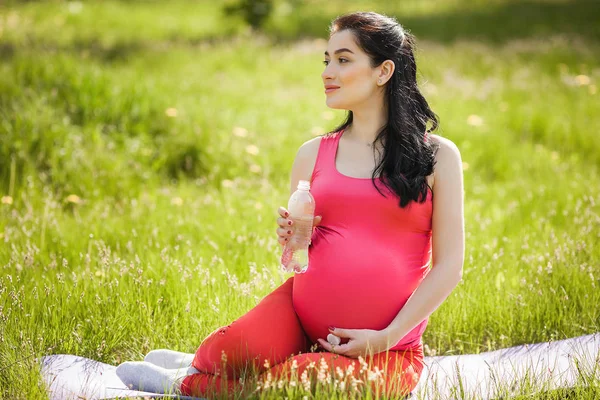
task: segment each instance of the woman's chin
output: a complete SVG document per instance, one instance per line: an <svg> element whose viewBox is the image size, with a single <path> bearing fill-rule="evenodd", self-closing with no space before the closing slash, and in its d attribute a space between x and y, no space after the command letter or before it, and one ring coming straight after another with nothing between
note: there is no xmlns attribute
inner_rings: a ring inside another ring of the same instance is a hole
<svg viewBox="0 0 600 400"><path fill-rule="evenodd" d="M340 102L332 101L328 99L326 100L326 104L329 108L334 109L347 109L344 104L340 104Z"/></svg>

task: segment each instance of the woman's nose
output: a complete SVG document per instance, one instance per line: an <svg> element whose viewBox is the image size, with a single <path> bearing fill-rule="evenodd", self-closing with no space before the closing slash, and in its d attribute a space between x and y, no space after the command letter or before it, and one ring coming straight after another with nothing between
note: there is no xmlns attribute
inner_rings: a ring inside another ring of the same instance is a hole
<svg viewBox="0 0 600 400"><path fill-rule="evenodd" d="M332 73L332 70L329 65L327 65L321 75L322 79L325 84L328 79L333 79L334 77Z"/></svg>

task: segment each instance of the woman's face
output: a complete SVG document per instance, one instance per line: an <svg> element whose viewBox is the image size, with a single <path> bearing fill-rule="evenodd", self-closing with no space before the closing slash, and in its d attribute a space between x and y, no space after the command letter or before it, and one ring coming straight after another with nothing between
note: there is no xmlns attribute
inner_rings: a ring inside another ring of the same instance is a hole
<svg viewBox="0 0 600 400"><path fill-rule="evenodd" d="M325 68L322 74L327 106L334 109L345 109L353 111L370 100L377 92L377 69L370 67L370 57L361 50L355 42L353 33L347 29L335 33L330 37L325 55ZM327 85L340 87L334 90L326 90Z"/></svg>

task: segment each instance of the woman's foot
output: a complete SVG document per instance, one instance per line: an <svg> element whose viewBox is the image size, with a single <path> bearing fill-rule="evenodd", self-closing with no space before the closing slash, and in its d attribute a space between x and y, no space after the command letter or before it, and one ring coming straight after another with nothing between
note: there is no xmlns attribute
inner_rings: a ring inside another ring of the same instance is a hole
<svg viewBox="0 0 600 400"><path fill-rule="evenodd" d="M119 365L116 370L117 375L125 385L127 385L130 389L163 394L180 394L180 388L181 382L185 376L198 372L195 368L191 367L176 369L166 369L147 362L142 361L140 362L125 362Z"/></svg>
<svg viewBox="0 0 600 400"><path fill-rule="evenodd" d="M145 356L144 361L148 362L160 367L167 369L177 369L191 366L193 360L195 355L166 349L160 349L156 350L152 350Z"/></svg>

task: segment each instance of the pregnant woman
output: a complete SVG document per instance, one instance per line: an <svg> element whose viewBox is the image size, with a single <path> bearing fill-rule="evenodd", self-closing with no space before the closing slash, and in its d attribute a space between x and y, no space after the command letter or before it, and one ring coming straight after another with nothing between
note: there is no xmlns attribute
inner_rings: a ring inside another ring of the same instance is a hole
<svg viewBox="0 0 600 400"><path fill-rule="evenodd" d="M290 191L295 190L299 180L309 180L316 203L315 226L309 251L309 268L305 273L292 276L247 313L227 326L221 327L205 338L193 356L161 349L149 353L144 362L130 362L119 365L117 372L122 380L136 388L161 392L174 389L182 394L203 397L219 394L232 397L246 389L240 377L250 368L261 377L285 378L294 370L298 377L323 359L334 372L338 367L358 378L365 362L371 371L381 371L381 379L365 382L382 387L385 393L396 398L409 394L417 384L423 368L423 347L422 338L428 319L461 280L464 255L463 184L461 154L450 140L431 134L439 122L417 87L417 69L413 51L414 37L392 18L371 12L358 12L338 17L331 23L322 76L328 108L349 110L345 121L329 133L306 142L299 149L292 165ZM295 227L287 210L280 207L277 232L280 244L285 245ZM330 333L341 339L342 343L326 339Z"/></svg>

